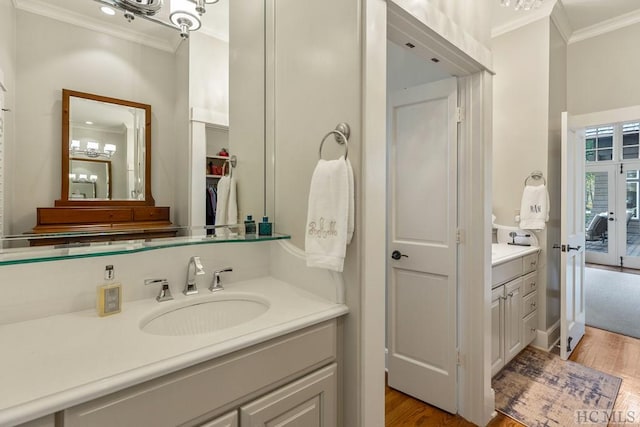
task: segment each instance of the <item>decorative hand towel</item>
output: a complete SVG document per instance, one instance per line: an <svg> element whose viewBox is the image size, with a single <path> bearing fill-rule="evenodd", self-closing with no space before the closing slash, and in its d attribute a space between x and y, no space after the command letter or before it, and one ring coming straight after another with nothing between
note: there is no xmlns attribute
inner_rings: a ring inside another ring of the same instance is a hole
<svg viewBox="0 0 640 427"><path fill-rule="evenodd" d="M349 159L346 160L347 168L348 180L349 198L347 235L347 239L346 244L350 244L353 236L354 231L355 207L354 184L354 179L353 170Z"/></svg>
<svg viewBox="0 0 640 427"><path fill-rule="evenodd" d="M521 229L536 230L543 230L549 218L549 198L546 186L542 185L534 186L526 185L523 192L520 211L520 221L519 225Z"/></svg>
<svg viewBox="0 0 640 427"><path fill-rule="evenodd" d="M230 179L227 175L219 179L217 187L217 203L216 210L215 225L227 224L228 210L230 190ZM216 228L216 235L219 236L226 234L223 228Z"/></svg>
<svg viewBox="0 0 640 427"><path fill-rule="evenodd" d="M230 177L229 182L229 195L227 211L227 224L239 224L238 218L237 197L237 191L236 180L234 177Z"/></svg>
<svg viewBox="0 0 640 427"><path fill-rule="evenodd" d="M349 217L349 189L348 166L346 160L342 157L336 160L319 160L312 177L308 205L308 213L305 238L305 247L307 266L324 268L342 273L346 251Z"/></svg>

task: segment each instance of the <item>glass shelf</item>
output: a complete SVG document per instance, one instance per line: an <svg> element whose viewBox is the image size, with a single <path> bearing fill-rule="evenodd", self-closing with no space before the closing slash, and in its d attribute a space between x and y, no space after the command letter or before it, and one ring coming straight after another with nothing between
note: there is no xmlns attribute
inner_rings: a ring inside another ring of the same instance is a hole
<svg viewBox="0 0 640 427"><path fill-rule="evenodd" d="M42 235L27 234L18 236L7 236L0 240L0 266L49 261L123 254L140 252L173 247L229 243L251 243L276 240L290 239L290 235L274 234L270 236L248 235L241 235L228 230L219 236L208 234L204 227L193 228L183 227L175 227L178 233L177 237L131 240L121 240L71 243L62 245L40 246L30 246L30 240L45 239L55 237L71 237L94 238L104 240L110 237L117 238L118 232L82 233L66 233Z"/></svg>

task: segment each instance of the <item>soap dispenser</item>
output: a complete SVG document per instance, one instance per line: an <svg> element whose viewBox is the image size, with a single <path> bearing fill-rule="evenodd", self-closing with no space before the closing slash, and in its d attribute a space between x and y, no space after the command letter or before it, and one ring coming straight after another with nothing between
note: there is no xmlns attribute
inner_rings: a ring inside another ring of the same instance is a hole
<svg viewBox="0 0 640 427"><path fill-rule="evenodd" d="M244 220L245 231L245 235L255 235L256 233L256 226L255 222L252 217L252 215L247 215L247 217L245 221Z"/></svg>
<svg viewBox="0 0 640 427"><path fill-rule="evenodd" d="M272 234L272 225L273 224L268 221L269 220L267 216L263 216L262 221L259 225L259 233L257 233L261 236L271 236Z"/></svg>
<svg viewBox="0 0 640 427"><path fill-rule="evenodd" d="M98 315L102 317L105 316L118 313L121 311L122 299L122 288L121 284L114 281L115 277L114 269L113 265L107 265L105 268L104 277L105 283L99 286L97 290L97 299L96 303Z"/></svg>

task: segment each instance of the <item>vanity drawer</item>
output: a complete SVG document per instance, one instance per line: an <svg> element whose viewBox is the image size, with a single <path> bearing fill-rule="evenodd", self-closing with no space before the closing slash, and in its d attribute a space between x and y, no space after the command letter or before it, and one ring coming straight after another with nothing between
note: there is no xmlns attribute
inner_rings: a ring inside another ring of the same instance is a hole
<svg viewBox="0 0 640 427"><path fill-rule="evenodd" d="M133 214L134 218L134 221L154 221L158 220L167 221L169 220L169 207L136 207Z"/></svg>
<svg viewBox="0 0 640 427"><path fill-rule="evenodd" d="M38 225L73 224L90 224L132 221L132 212L130 208L114 208L110 207L106 208L67 208L56 207L52 208L37 208L38 221Z"/></svg>
<svg viewBox="0 0 640 427"><path fill-rule="evenodd" d="M536 272L532 272L523 278L523 295L527 295L532 292L536 290L537 290L537 274Z"/></svg>
<svg viewBox="0 0 640 427"><path fill-rule="evenodd" d="M535 291L523 297L522 302L522 311L523 317L525 317L537 309L537 293Z"/></svg>
<svg viewBox="0 0 640 427"><path fill-rule="evenodd" d="M523 265L521 257L492 267L492 288L522 275L522 271Z"/></svg>
<svg viewBox="0 0 640 427"><path fill-rule="evenodd" d="M523 323L523 344L525 347L529 344L535 339L537 331L537 311L533 311L529 316L524 318Z"/></svg>
<svg viewBox="0 0 640 427"><path fill-rule="evenodd" d="M525 256L525 257L522 258L523 262L523 274L527 274L528 273L537 270L538 254L536 253Z"/></svg>

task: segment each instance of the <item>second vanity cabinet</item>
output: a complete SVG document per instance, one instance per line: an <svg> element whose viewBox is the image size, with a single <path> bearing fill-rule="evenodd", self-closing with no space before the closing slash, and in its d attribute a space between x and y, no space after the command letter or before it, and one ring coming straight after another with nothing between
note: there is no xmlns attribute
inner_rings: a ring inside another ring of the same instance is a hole
<svg viewBox="0 0 640 427"><path fill-rule="evenodd" d="M337 422L337 409L336 320L331 320L176 372L73 407L58 413L56 425L67 427L92 426L177 426L240 427L273 425L288 426L335 426Z"/></svg>
<svg viewBox="0 0 640 427"><path fill-rule="evenodd" d="M533 253L496 265L492 269L492 290L491 313L492 337L491 354L492 376L535 339L537 324L537 312L536 308L537 300L537 265L538 253Z"/></svg>

